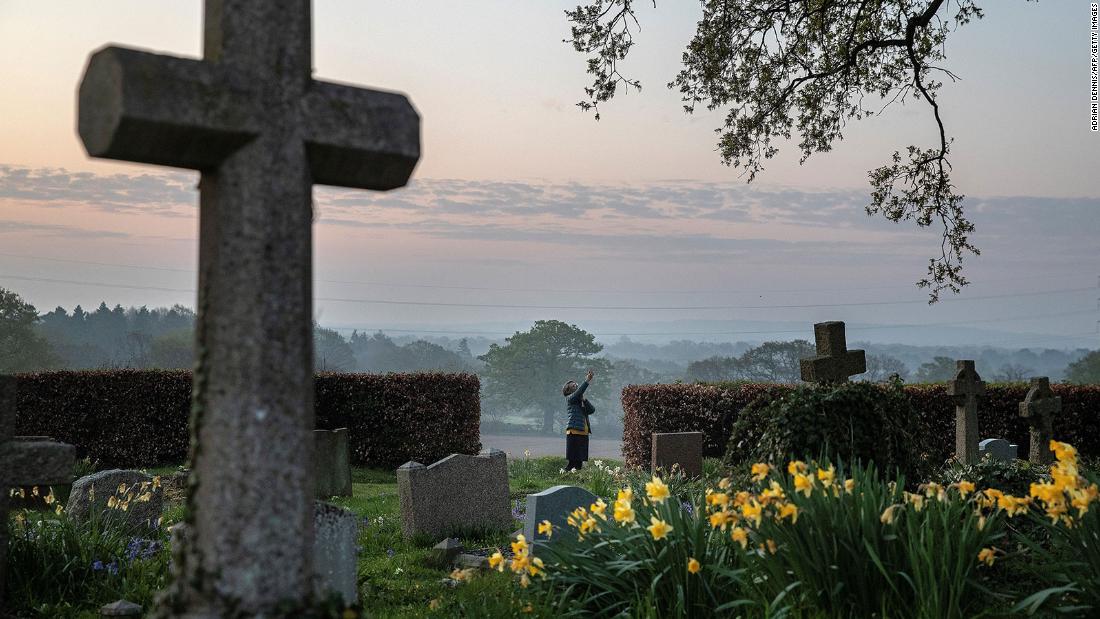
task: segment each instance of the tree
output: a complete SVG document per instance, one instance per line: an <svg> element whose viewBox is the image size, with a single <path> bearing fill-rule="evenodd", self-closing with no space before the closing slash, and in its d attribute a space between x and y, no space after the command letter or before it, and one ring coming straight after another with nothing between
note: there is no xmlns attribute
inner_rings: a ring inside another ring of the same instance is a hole
<svg viewBox="0 0 1100 619"><path fill-rule="evenodd" d="M1066 378L1069 382L1081 384L1095 384L1100 383L1100 349L1089 353L1080 359L1069 364L1066 369Z"/></svg>
<svg viewBox="0 0 1100 619"><path fill-rule="evenodd" d="M714 356L706 359L695 361L688 364L685 376L686 380L694 382L705 382L709 383L739 380L743 377L737 358L731 357Z"/></svg>
<svg viewBox="0 0 1100 619"><path fill-rule="evenodd" d="M151 345L150 360L152 367L167 369L188 369L194 367L194 334L192 329L185 329L164 334L153 340Z"/></svg>
<svg viewBox="0 0 1100 619"><path fill-rule="evenodd" d="M957 0L953 9L945 0L702 0L703 13L695 34L682 55L683 68L667 87L679 89L685 112L692 113L700 106L726 112L716 147L724 164L744 168L750 183L779 149L773 142L799 133L800 164L816 153L829 151L849 122L873 115L906 98L918 99L930 109L937 135L933 147L908 146L903 153L895 150L890 162L869 172L871 191L868 215L880 214L892 221L913 220L919 227L942 226L941 250L929 260L927 275L916 284L928 290L933 303L945 289L957 293L968 283L962 274L963 255L980 253L967 239L974 227L964 214L961 194L956 193L950 177L950 144L937 96L944 77L955 81L956 75L939 64L945 59L944 44L951 31L984 15L974 0ZM590 0L567 13L574 50L587 55L587 71L593 78L579 107L599 115L599 104L612 100L620 88L640 90L642 84L621 72L621 65L634 45L633 32L640 27L635 12L635 0Z"/></svg>
<svg viewBox="0 0 1100 619"><path fill-rule="evenodd" d="M921 364L917 371L916 376L917 382L928 383L941 382L953 379L957 371L955 360L949 357L939 356L935 356L932 361Z"/></svg>
<svg viewBox="0 0 1100 619"><path fill-rule="evenodd" d="M895 357L887 355L867 355L867 370L863 377L864 380L872 382L886 382L892 375L896 375L903 381L907 379L909 374L909 370L905 363Z"/></svg>
<svg viewBox="0 0 1100 619"><path fill-rule="evenodd" d="M0 374L42 370L56 367L58 360L46 340L35 332L34 327L38 320L37 309L31 304L26 302L13 291L0 288Z"/></svg>
<svg viewBox="0 0 1100 619"><path fill-rule="evenodd" d="M792 383L801 380L800 360L816 354L814 346L806 340L795 340L788 342L766 342L759 346L748 350L740 357L739 362L744 379L755 382Z"/></svg>
<svg viewBox="0 0 1100 619"><path fill-rule="evenodd" d="M1035 374L1035 370L1030 367L1024 366L1020 364L1011 362L1003 364L993 378L998 381L1005 382L1023 382Z"/></svg>
<svg viewBox="0 0 1100 619"><path fill-rule="evenodd" d="M354 371L357 363L351 347L345 339L335 330L324 328L314 323L313 333L314 337L314 366L317 371L338 372L347 372Z"/></svg>
<svg viewBox="0 0 1100 619"><path fill-rule="evenodd" d="M506 339L506 345L492 344L488 352L479 358L486 363L484 373L486 398L491 406L498 405L517 410L532 407L541 417L543 433L553 433L555 421L563 422L565 404L561 392L562 385L569 380L582 380L586 370L590 368L601 374L588 397L593 400L600 399L608 384L606 372L610 365L606 360L591 357L602 350L602 345L595 342L594 336L576 326L553 320L536 321L529 331L517 333Z"/></svg>

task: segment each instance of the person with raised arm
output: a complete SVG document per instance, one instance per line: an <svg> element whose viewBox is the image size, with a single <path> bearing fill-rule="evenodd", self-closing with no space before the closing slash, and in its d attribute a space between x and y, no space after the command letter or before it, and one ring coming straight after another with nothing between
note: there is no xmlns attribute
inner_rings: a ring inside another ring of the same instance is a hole
<svg viewBox="0 0 1100 619"><path fill-rule="evenodd" d="M589 446L589 436L592 432L589 418L595 411L595 407L583 396L594 378L594 372L589 368L584 382L579 385L573 380L568 381L563 387L562 394L566 397L567 405L566 446L567 470L579 470L588 458Z"/></svg>

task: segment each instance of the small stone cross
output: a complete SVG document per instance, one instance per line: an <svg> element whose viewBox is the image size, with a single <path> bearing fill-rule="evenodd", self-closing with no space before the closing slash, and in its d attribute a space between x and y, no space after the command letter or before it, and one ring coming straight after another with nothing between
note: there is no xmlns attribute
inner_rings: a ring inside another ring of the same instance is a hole
<svg viewBox="0 0 1100 619"><path fill-rule="evenodd" d="M947 393L952 396L956 406L956 460L961 464L968 465L977 463L979 459L979 437L977 411L978 407L978 398L985 396L985 384L976 371L974 360L956 360L957 371L953 380L948 384Z"/></svg>
<svg viewBox="0 0 1100 619"><path fill-rule="evenodd" d="M829 383L847 382L849 376L860 374L866 372L866 359L864 350L847 350L845 336L845 323L840 320L814 324L817 356L800 360L801 378L806 382Z"/></svg>
<svg viewBox="0 0 1100 619"><path fill-rule="evenodd" d="M1054 462L1054 456L1049 445L1050 441L1053 437L1053 417L1061 412L1061 396L1055 396L1051 390L1048 377L1032 377L1030 383L1030 388L1023 402L1019 404L1020 415L1029 421L1030 432L1029 461L1046 466Z"/></svg>
<svg viewBox="0 0 1100 619"><path fill-rule="evenodd" d="M312 190L314 183L386 191L406 184L420 156L420 117L404 95L313 80L311 0L205 0L203 60L193 60L114 46L103 47L90 56L78 93L78 132L90 156L199 170L200 176L197 361L193 384L190 519L185 547L178 555L172 605L185 616L270 615L276 607L296 608L313 594L313 431Z"/></svg>
<svg viewBox="0 0 1100 619"><path fill-rule="evenodd" d="M0 614L3 610L5 574L6 566L8 505L12 487L70 483L75 459L75 450L73 446L36 437L12 437L15 420L16 394L17 381L15 377L0 376Z"/></svg>

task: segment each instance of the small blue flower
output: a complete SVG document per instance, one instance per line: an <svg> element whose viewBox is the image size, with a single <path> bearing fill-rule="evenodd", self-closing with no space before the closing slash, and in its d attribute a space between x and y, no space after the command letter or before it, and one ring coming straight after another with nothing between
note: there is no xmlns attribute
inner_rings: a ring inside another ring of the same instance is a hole
<svg viewBox="0 0 1100 619"><path fill-rule="evenodd" d="M94 571L100 571L104 569L104 564L99 560L94 560L91 565L91 569Z"/></svg>
<svg viewBox="0 0 1100 619"><path fill-rule="evenodd" d="M118 574L119 570L119 566L116 561L112 561L111 563L106 566L108 573L113 576Z"/></svg>
<svg viewBox="0 0 1100 619"><path fill-rule="evenodd" d="M682 502L682 507L689 515L694 513L693 512L693 505L689 502Z"/></svg>
<svg viewBox="0 0 1100 619"><path fill-rule="evenodd" d="M386 550L386 553L388 558L392 558L393 557L395 553L394 549L390 548Z"/></svg>

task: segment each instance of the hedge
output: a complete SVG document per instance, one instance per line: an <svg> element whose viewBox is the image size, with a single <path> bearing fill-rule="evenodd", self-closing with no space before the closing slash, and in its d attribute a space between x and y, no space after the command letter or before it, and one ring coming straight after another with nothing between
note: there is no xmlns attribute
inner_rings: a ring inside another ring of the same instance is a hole
<svg viewBox="0 0 1100 619"><path fill-rule="evenodd" d="M189 443L188 419L190 407L191 375L189 371L119 370L115 371L49 372L18 375L16 434L49 436L77 446L79 457L88 457L103 467L137 468L185 462ZM322 429L348 427L352 463L357 466L395 467L411 459L429 464L451 453L476 453L480 449L479 428L480 415L479 380L475 375L431 373L373 375L328 373L315 376L316 426Z"/></svg>
<svg viewBox="0 0 1100 619"><path fill-rule="evenodd" d="M759 384L670 384L631 386L624 388L622 396L624 415L623 453L627 465L641 466L649 464L652 432L704 432L704 457L723 458L733 424L742 409L763 393L778 395L792 389L791 385ZM1074 444L1083 454L1100 456L1100 386L1053 384L1051 389L1062 398L1062 413L1053 422L1055 438ZM1025 383L987 384L987 395L979 403L979 428L981 437L1005 438L1020 447L1020 458L1028 458L1028 422L1019 416L1018 405L1025 397L1029 386ZM926 415L922 421L934 436L931 457L936 462L946 461L954 453L954 430L955 406L944 384L904 386L916 409Z"/></svg>

